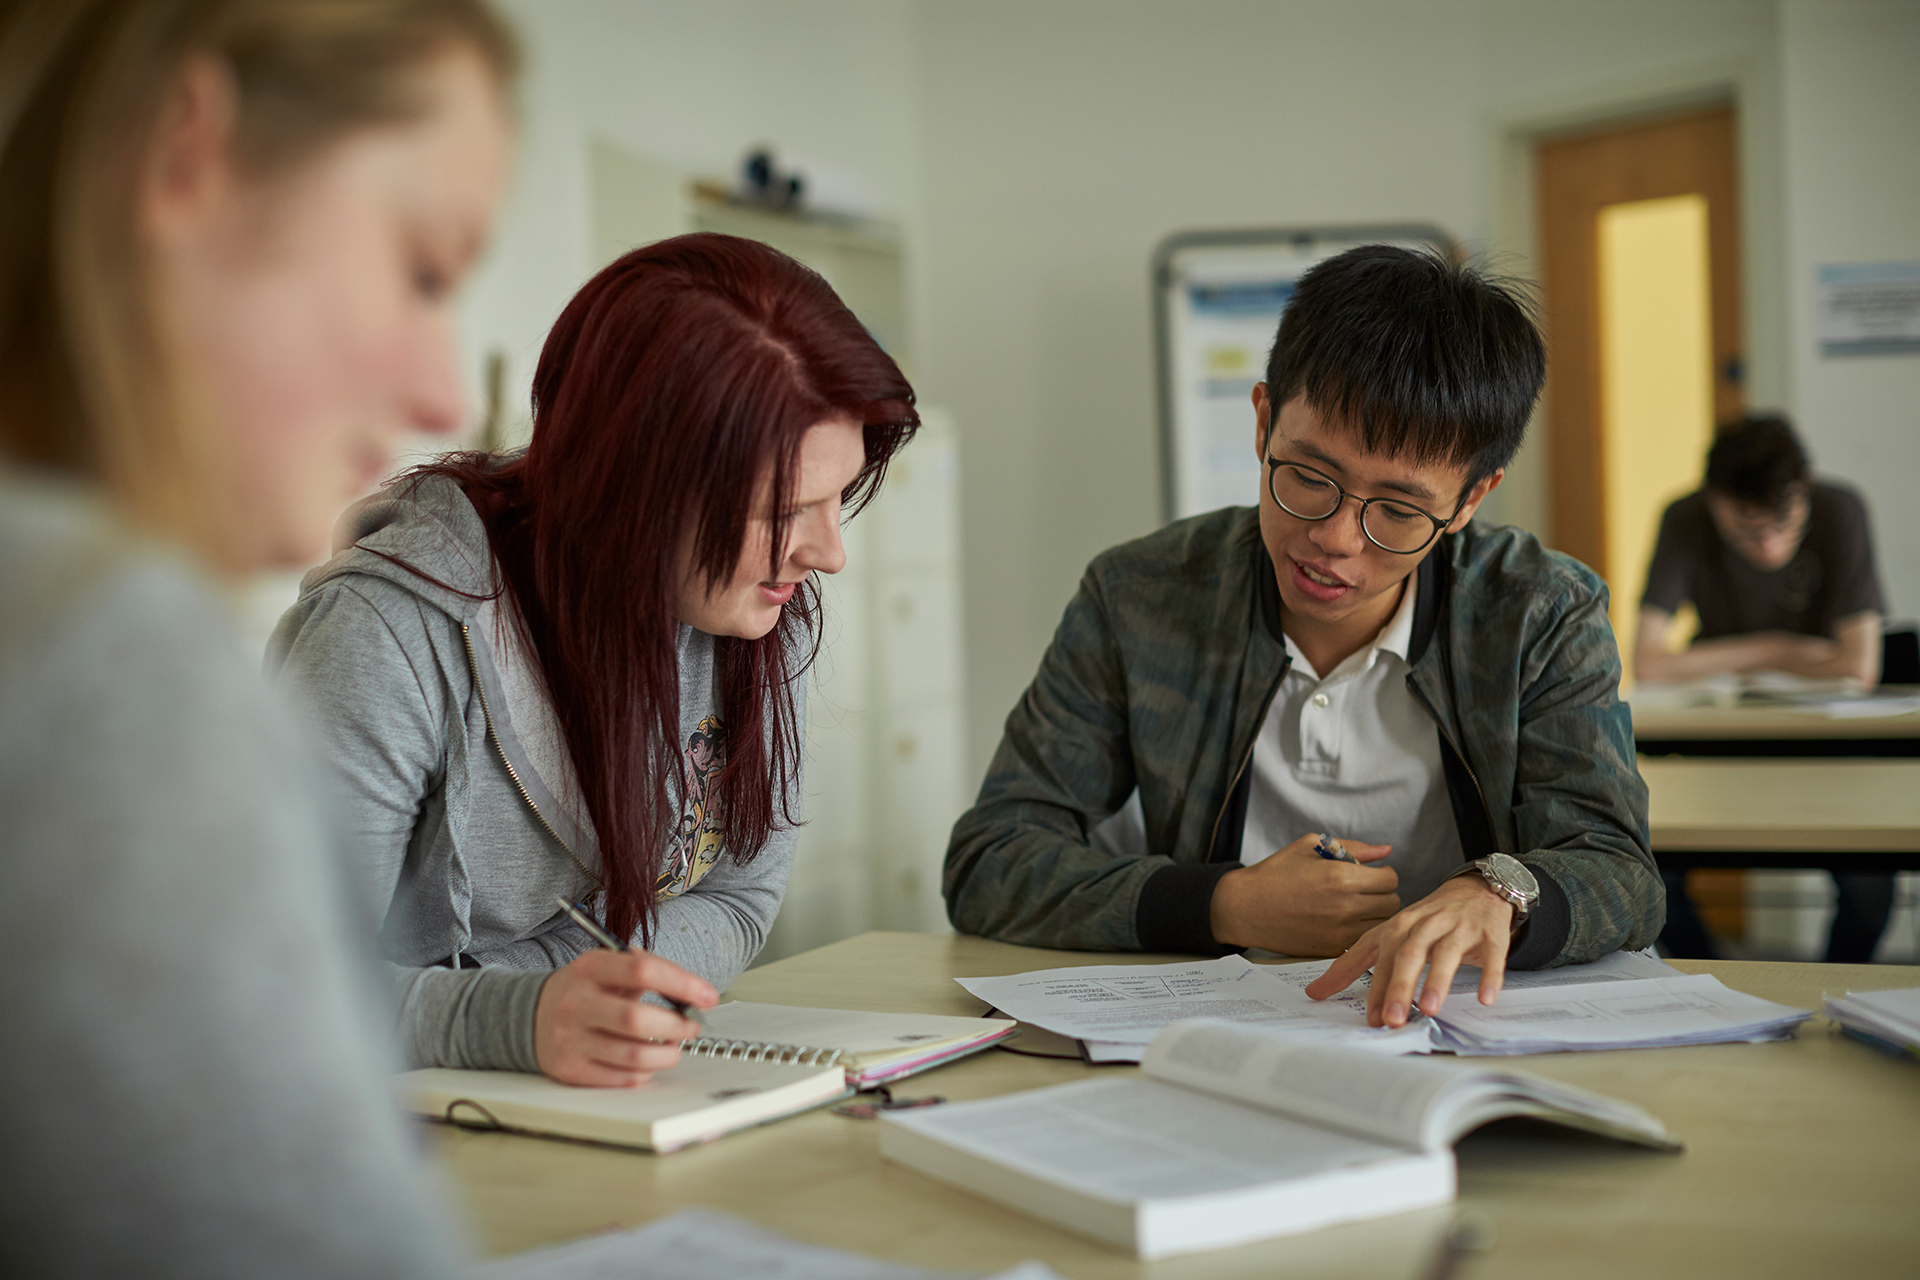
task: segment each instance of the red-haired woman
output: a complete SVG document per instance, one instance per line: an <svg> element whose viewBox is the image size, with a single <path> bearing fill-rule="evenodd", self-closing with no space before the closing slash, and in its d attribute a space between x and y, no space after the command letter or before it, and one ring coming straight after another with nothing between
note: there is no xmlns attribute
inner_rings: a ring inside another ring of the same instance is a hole
<svg viewBox="0 0 1920 1280"><path fill-rule="evenodd" d="M409 475L351 513L335 541L348 546L309 578L275 634L270 660L311 706L341 780L357 878L383 919L382 952L397 967L403 1043L413 1064L543 1071L567 1083L627 1086L670 1064L696 1027L641 991L707 1007L759 951L784 892L800 805L805 673L819 629L812 574L842 568L841 522L875 493L890 456L917 428L912 388L820 276L757 241L692 234L630 252L593 278L565 308L545 345L534 381L535 429L523 454L451 454ZM585 901L635 952L600 951L555 903Z"/></svg>

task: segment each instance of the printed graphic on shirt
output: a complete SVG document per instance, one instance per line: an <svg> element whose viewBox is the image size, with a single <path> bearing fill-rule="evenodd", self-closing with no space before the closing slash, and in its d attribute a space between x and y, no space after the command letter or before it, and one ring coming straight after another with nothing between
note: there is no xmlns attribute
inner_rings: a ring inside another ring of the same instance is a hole
<svg viewBox="0 0 1920 1280"><path fill-rule="evenodd" d="M721 832L715 788L724 762L723 726L719 716L709 715L699 721L682 754L683 798L684 809L668 852L668 861L656 881L656 896L663 898L681 895L695 886L718 860L721 850Z"/></svg>

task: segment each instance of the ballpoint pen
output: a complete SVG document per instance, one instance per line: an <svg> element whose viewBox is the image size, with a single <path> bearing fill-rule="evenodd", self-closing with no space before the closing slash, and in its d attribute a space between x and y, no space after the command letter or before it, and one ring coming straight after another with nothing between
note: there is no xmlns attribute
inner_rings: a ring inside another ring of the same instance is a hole
<svg viewBox="0 0 1920 1280"><path fill-rule="evenodd" d="M589 915L577 905L562 897L556 896L556 901L563 911L592 938L604 948L620 952L625 952L631 949L610 935ZM680 1016L704 1027L704 1018L701 1011L688 1004L657 992L668 1002Z"/></svg>
<svg viewBox="0 0 1920 1280"><path fill-rule="evenodd" d="M1322 859L1348 862L1358 865L1358 860L1350 854L1340 842L1330 835L1320 835L1314 849Z"/></svg>

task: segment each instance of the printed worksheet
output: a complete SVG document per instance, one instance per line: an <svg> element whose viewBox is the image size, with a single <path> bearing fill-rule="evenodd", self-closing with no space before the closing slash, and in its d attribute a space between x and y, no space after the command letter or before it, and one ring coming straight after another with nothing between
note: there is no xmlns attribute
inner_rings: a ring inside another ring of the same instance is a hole
<svg viewBox="0 0 1920 1280"><path fill-rule="evenodd" d="M1594 962L1537 970L1508 970L1504 976L1503 991L1678 977L1684 976L1681 971L1668 964L1649 948L1638 952L1618 951ZM1480 970L1477 966L1461 966L1450 988L1450 993L1472 992L1478 989Z"/></svg>
<svg viewBox="0 0 1920 1280"><path fill-rule="evenodd" d="M1398 1029L1367 1028L1364 1013L1366 990L1364 979L1328 1001L1312 1001L1302 991L1307 983L1279 970L1303 966L1258 966L1237 955L1214 960L1166 965L1109 965L1053 969L998 977L957 979L959 984L1006 1015L1059 1034L1104 1045L1145 1045L1161 1027L1188 1018L1215 1016L1315 1042L1366 1043L1394 1052L1426 1052L1432 1031L1421 1017Z"/></svg>
<svg viewBox="0 0 1920 1280"><path fill-rule="evenodd" d="M1529 971L1508 970L1502 989L1523 989L1682 976L1681 972L1658 957L1651 947L1638 952L1615 952L1596 962ZM1327 970L1333 961L1318 959L1267 964L1260 967L1303 989ZM1480 967L1465 964L1458 969L1449 989L1450 993L1471 992L1479 987ZM1357 1001L1363 1008L1371 975L1364 975L1336 998Z"/></svg>
<svg viewBox="0 0 1920 1280"><path fill-rule="evenodd" d="M709 1280L716 1276L752 1276L770 1280L970 1280L976 1275L893 1263L792 1240L725 1214L689 1209L637 1229L611 1233L515 1255L486 1264L476 1273L485 1280L622 1280L643 1275L653 1280ZM1057 1272L1035 1260L998 1274L992 1280L1061 1280Z"/></svg>

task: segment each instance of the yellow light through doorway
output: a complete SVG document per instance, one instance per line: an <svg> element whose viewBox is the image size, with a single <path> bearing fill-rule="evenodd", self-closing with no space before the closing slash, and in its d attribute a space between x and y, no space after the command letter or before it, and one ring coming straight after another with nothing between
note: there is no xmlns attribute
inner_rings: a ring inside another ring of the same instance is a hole
<svg viewBox="0 0 1920 1280"><path fill-rule="evenodd" d="M1611 616L1623 656L1630 662L1638 604L1662 509L1674 498L1698 486L1713 427L1712 355L1707 200L1700 194L1607 205L1598 212L1598 245L1601 421L1605 503L1604 519L1607 577L1612 599Z"/></svg>

